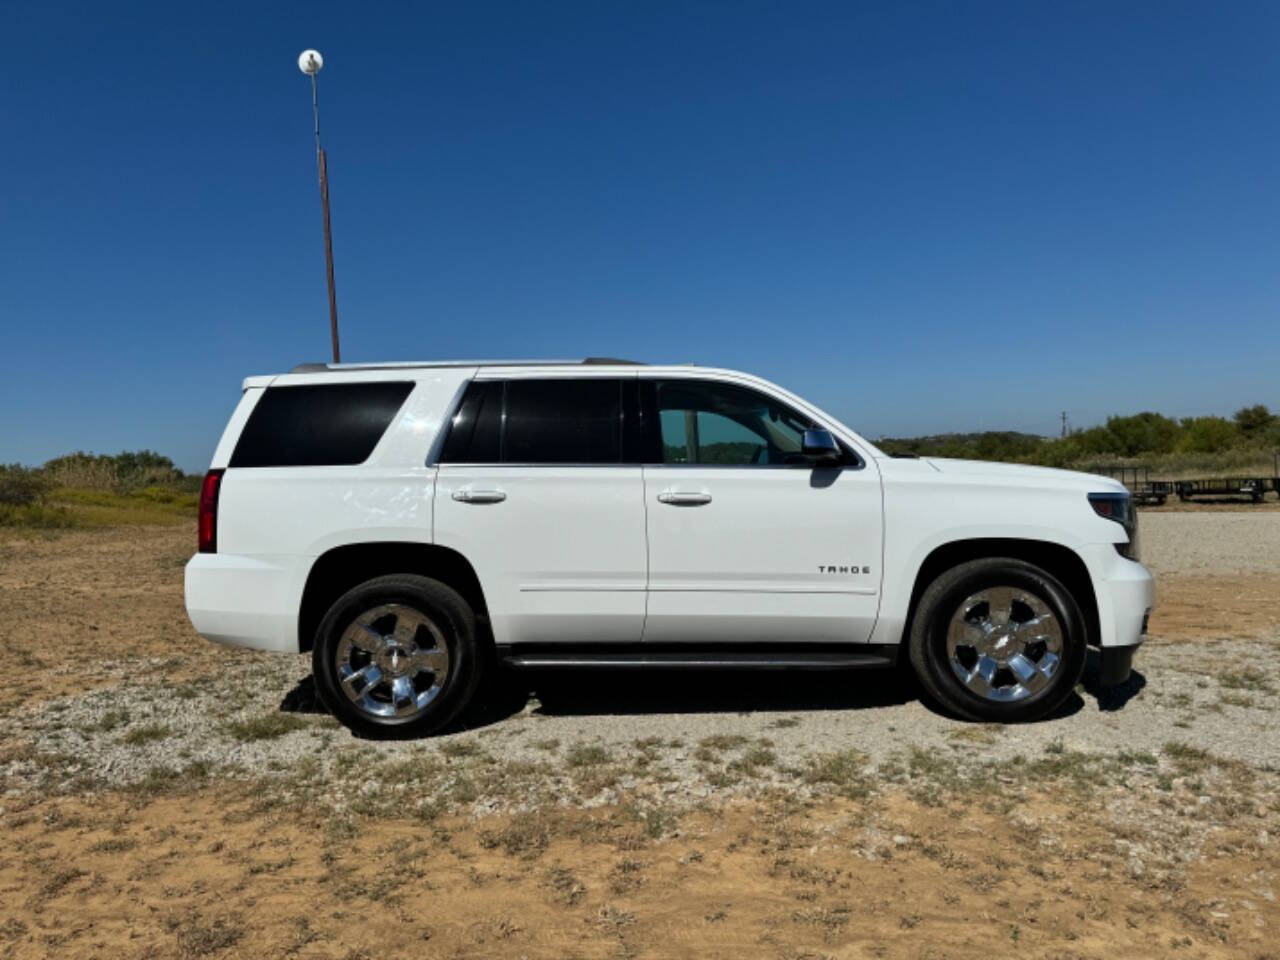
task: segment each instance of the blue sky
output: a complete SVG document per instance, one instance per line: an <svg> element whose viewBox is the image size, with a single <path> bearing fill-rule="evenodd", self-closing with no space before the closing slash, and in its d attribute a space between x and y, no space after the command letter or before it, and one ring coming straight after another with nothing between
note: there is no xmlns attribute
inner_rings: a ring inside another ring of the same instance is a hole
<svg viewBox="0 0 1280 960"><path fill-rule="evenodd" d="M245 376L328 358L327 310L308 85L294 63L304 46L322 50L321 108L330 172L344 360L610 355L743 367L794 388L870 436L1002 427L1054 434L1062 408L1081 426L1115 412L1226 413L1253 401L1280 406L1280 189L1280 5L1261 3L664 3L11 4L0 39L0 461L38 462L71 449L157 448L191 471L204 468Z"/></svg>

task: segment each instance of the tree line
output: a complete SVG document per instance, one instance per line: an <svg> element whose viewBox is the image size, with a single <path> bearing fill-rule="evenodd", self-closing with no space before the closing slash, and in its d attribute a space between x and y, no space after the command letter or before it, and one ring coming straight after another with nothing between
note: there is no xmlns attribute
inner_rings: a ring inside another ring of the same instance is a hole
<svg viewBox="0 0 1280 960"><path fill-rule="evenodd" d="M1260 454L1280 450L1280 417L1261 403L1239 409L1231 418L1212 416L1173 418L1154 412L1108 417L1105 424L1072 431L1064 438L1048 438L1010 431L952 434L910 438L883 438L876 443L888 453L1029 463L1050 466L1072 466L1093 461L1117 459L1139 459L1170 454L1219 454L1231 451L1256 451Z"/></svg>

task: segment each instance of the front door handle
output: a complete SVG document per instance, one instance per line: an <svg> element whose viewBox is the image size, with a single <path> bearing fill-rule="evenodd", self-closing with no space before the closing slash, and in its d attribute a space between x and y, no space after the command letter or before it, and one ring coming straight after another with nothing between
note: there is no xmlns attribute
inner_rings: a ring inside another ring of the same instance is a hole
<svg viewBox="0 0 1280 960"><path fill-rule="evenodd" d="M504 491L496 489L475 489L463 488L451 492L452 499L461 502L473 504L485 504L498 503L504 501L507 495Z"/></svg>
<svg viewBox="0 0 1280 960"><path fill-rule="evenodd" d="M659 502L670 505L685 506L696 506L708 504L712 501L712 497L709 493L698 492L664 491L659 493L657 498Z"/></svg>

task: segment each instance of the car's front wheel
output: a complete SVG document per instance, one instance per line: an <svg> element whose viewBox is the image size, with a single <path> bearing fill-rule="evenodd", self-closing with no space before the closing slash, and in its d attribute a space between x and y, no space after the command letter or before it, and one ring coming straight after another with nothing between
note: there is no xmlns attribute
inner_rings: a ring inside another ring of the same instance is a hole
<svg viewBox="0 0 1280 960"><path fill-rule="evenodd" d="M344 725L365 736L417 736L435 732L457 716L473 696L480 679L482 660L477 644L474 612L463 598L449 586L426 577L402 574L374 578L350 590L334 603L320 624L313 650L313 666L317 689L325 705Z"/></svg>
<svg viewBox="0 0 1280 960"><path fill-rule="evenodd" d="M1085 622L1078 603L1055 577L1030 563L1010 558L985 558L964 563L940 575L923 591L916 609L908 642L910 660L925 690L944 707L961 716L974 720L1014 722L1038 719L1055 711L1072 692L1083 672L1086 649Z"/></svg>

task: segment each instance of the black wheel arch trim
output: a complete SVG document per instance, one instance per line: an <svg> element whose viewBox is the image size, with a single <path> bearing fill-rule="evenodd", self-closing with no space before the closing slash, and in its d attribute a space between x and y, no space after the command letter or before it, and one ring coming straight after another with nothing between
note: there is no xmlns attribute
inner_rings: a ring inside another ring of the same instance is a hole
<svg viewBox="0 0 1280 960"><path fill-rule="evenodd" d="M435 579L456 590L471 607L475 615L480 639L489 639L488 612L482 586L474 568L464 555L448 547L423 542L378 540L345 544L328 550L313 561L302 593L297 624L299 652L306 653L313 649L317 631L330 605L350 589L368 580L391 574L415 574Z"/></svg>

